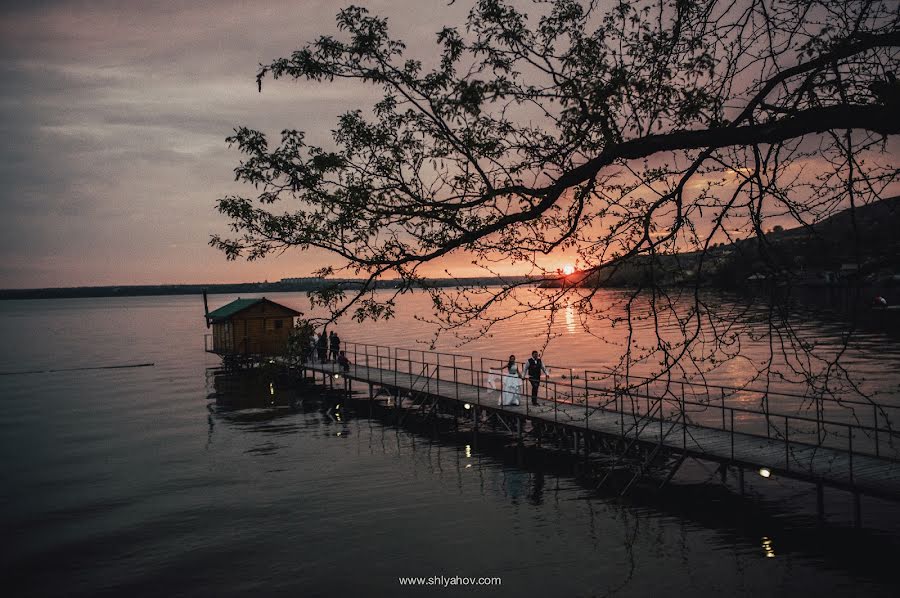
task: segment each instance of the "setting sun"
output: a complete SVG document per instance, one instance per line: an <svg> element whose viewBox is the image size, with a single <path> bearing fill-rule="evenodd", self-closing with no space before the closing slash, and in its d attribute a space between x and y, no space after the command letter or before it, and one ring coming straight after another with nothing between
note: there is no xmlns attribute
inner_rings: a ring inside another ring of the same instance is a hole
<svg viewBox="0 0 900 598"><path fill-rule="evenodd" d="M563 273L567 276L572 274L576 271L575 270L574 266L570 264L565 264L562 268Z"/></svg>

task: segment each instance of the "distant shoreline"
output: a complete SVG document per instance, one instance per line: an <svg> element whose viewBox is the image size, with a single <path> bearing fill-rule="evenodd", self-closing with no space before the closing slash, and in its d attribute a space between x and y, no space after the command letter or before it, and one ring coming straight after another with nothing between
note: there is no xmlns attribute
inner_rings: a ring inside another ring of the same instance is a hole
<svg viewBox="0 0 900 598"><path fill-rule="evenodd" d="M350 290L361 288L364 283L362 279L351 279L333 280L324 279L316 281L290 282L271 282L208 284L163 285L134 285L17 289L0 289L0 300L54 299L73 298L126 297L184 295L198 295L205 291L209 294L307 292L335 286ZM426 279L418 288L439 287L452 287L466 285L495 286L500 284L527 282L529 277L519 277L463 278ZM398 281L388 280L376 283L376 289L391 289L397 287Z"/></svg>

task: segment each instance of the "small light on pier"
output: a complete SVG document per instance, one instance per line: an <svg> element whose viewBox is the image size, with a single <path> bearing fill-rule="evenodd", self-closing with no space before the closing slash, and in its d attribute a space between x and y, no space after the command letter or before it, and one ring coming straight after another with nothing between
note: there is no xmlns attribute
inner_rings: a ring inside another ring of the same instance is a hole
<svg viewBox="0 0 900 598"><path fill-rule="evenodd" d="M340 374L334 374L334 379L337 380L341 378Z"/></svg>
<svg viewBox="0 0 900 598"><path fill-rule="evenodd" d="M759 471L759 475L765 478L769 478L771 475L771 471L767 468L760 468Z"/></svg>
<svg viewBox="0 0 900 598"><path fill-rule="evenodd" d="M467 403L464 404L464 409L468 410L471 409L471 405Z"/></svg>
<svg viewBox="0 0 900 598"><path fill-rule="evenodd" d="M465 457L467 458L471 458L472 454L471 447L472 446L467 444L465 447Z"/></svg>
<svg viewBox="0 0 900 598"><path fill-rule="evenodd" d="M274 387L273 383L270 382L269 386L270 394L270 395L274 395Z"/></svg>

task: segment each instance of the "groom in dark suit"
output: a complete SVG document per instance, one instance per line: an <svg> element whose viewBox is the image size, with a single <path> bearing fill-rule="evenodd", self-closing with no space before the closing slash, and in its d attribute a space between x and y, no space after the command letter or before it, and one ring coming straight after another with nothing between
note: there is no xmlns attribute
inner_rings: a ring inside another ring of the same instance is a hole
<svg viewBox="0 0 900 598"><path fill-rule="evenodd" d="M538 405L538 391L542 374L549 376L539 356L538 351L533 351L526 365L527 374L531 387L531 401L532 405Z"/></svg>

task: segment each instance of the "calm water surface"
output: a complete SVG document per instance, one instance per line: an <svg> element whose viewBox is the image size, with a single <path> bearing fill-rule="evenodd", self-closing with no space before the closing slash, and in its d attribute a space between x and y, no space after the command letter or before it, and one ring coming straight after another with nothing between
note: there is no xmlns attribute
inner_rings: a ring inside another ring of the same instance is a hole
<svg viewBox="0 0 900 598"><path fill-rule="evenodd" d="M435 435L391 427L362 416L335 421L312 399L299 409L227 408L210 399L218 359L203 352L202 304L197 297L144 298L0 302L0 372L13 372L152 362L154 367L0 375L0 443L4 462L0 501L5 586L16 596L178 595L182 596L281 595L555 595L564 596L779 595L896 596L895 576L877 565L899 548L890 506L866 505L870 530L847 531L846 500L830 499L829 525L818 527L802 513L809 495L802 488L782 487L779 509L769 511L765 502L736 503L708 484L685 483L674 499L625 502L591 494L575 475L534 455L524 459L501 442L478 447L464 435ZM414 298L397 323L339 326L343 338L404 346L428 335L408 314L421 308ZM398 576L501 576L501 587L467 589L401 588ZM493 355L528 349L530 329L522 324L471 344L463 351ZM547 348L549 361L558 352L588 362L589 341L562 318L560 334ZM890 363L862 349L854 359L872 377ZM304 310L302 294L272 297ZM686 474L701 482L713 476L698 466ZM214 308L232 297L211 297Z"/></svg>

